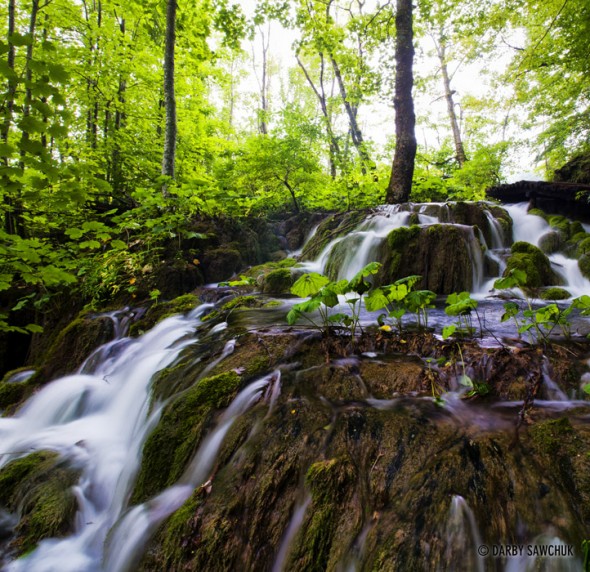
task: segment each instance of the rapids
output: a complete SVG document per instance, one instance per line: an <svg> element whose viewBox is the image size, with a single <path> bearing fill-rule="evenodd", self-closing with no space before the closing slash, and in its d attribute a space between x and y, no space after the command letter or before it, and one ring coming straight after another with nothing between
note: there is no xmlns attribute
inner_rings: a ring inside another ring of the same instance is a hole
<svg viewBox="0 0 590 572"><path fill-rule="evenodd" d="M345 246L337 278L350 278L374 258L391 230L410 225L460 224L468 229L466 246L473 269L473 295L478 298L487 334L458 360L453 344L441 345L434 337L410 350L410 340L361 348L354 356L328 360L318 339L306 332L284 334L279 326L294 299L268 311L244 310L216 320L205 320L213 305L203 304L185 316L169 316L139 338L127 337L127 320L112 312L116 337L90 354L78 371L45 385L11 417L0 417L0 470L36 451L52 451L80 474L73 491L78 508L71 532L60 538L45 538L29 553L16 559L10 548L0 549L4 570L11 572L121 572L140 570L299 570L427 569L440 570L528 570L544 562L548 570L581 570L580 538L588 538L590 515L575 503L590 501L590 486L585 489L590 427L590 409L583 390L584 366L562 373L574 358L545 357L498 342L510 333L491 285L504 269L508 246L515 240L537 245L550 226L540 217L528 214L524 204L505 207L512 220L512 238L489 210L485 210L485 230L454 222L447 204L380 207L345 236L330 240L315 259L302 263L303 271L325 272L335 246ZM242 381L207 409L181 471L154 495L134 504L134 491L150 440L165 418L179 419L200 406L190 401L190 389L222 372L229 372ZM573 297L590 293L590 282L581 273L575 260L557 252L548 257ZM461 381L464 376L491 382L493 402L471 402ZM575 556L544 560L525 552L536 546L575 547ZM9 537L20 517L19 510L0 513L0 532ZM522 546L525 553L492 557L481 550L511 544ZM438 330L450 321L440 306L431 313L430 324ZM517 418L522 425L525 414L533 429L516 441L513 432ZM590 330L587 319L577 317L573 330L584 335ZM34 371L25 370L9 379L10 383L24 383ZM360 322L366 326L375 322L375 316L363 311ZM155 393L156 378L159 392L169 376L171 391ZM518 366L504 365L509 353ZM530 396L536 397L536 409L530 410Z"/></svg>

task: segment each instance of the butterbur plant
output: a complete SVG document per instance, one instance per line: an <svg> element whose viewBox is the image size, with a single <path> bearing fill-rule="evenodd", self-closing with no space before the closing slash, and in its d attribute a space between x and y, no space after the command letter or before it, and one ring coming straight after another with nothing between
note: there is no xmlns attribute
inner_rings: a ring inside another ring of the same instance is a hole
<svg viewBox="0 0 590 572"><path fill-rule="evenodd" d="M372 287L367 278L371 275L376 274L382 265L374 261L366 266L350 280L331 281L326 277L317 273L304 274L291 286L291 292L300 297L310 297L305 301L294 305L287 315L287 322L292 326L298 319L302 318L321 331L324 335L328 336L333 328L338 327L347 329L353 338L360 327L360 312L362 304L363 296ZM331 313L331 309L341 304L339 296L344 296L343 302L350 307L350 314L339 312ZM316 310L320 318L320 323L316 322L312 316Z"/></svg>
<svg viewBox="0 0 590 572"><path fill-rule="evenodd" d="M471 335L475 332L475 328L473 327L472 312L477 310L478 302L471 297L469 292L465 291L460 293L455 293L449 294L446 300L446 304L445 313L450 316L457 317L457 321L455 323L445 327L442 332L443 339L446 339L452 335L456 334L467 335Z"/></svg>
<svg viewBox="0 0 590 572"><path fill-rule="evenodd" d="M365 305L368 311L378 311L386 308L388 314L379 314L378 321L382 327L386 318L394 320L397 330L401 333L403 329L403 317L409 312L415 314L418 328L427 327L428 323L427 309L434 307L433 303L436 297L435 293L429 290L413 290L414 285L422 278L418 275L412 275L396 281L392 284L376 288L369 293L365 300Z"/></svg>

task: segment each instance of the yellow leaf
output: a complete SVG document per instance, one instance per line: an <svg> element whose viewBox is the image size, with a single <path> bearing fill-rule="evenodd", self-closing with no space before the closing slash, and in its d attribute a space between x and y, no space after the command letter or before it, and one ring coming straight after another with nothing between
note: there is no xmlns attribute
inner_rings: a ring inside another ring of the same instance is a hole
<svg viewBox="0 0 590 572"><path fill-rule="evenodd" d="M200 263L199 259L195 258L196 259L192 259L194 260L192 261L194 265L199 265Z"/></svg>
<svg viewBox="0 0 590 572"><path fill-rule="evenodd" d="M392 328L388 325L384 325L379 328L379 329L386 332L390 332Z"/></svg>
<svg viewBox="0 0 590 572"><path fill-rule="evenodd" d="M131 284L135 284L136 280L136 278L134 277L130 279L129 282Z"/></svg>

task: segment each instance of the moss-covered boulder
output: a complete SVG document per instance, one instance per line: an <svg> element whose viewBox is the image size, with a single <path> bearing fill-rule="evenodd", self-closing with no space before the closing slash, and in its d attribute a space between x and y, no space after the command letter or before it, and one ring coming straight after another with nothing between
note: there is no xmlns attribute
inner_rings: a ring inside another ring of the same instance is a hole
<svg viewBox="0 0 590 572"><path fill-rule="evenodd" d="M333 240L339 237L344 236L356 229L361 222L365 219L368 214L368 210L361 210L342 213L328 216L325 220L321 222L314 236L308 241L303 250L301 257L302 260L315 260L328 244Z"/></svg>
<svg viewBox="0 0 590 572"><path fill-rule="evenodd" d="M586 278L590 279L590 254L584 254L579 258L578 263L579 268L581 272Z"/></svg>
<svg viewBox="0 0 590 572"><path fill-rule="evenodd" d="M378 259L383 265L377 279L377 284L388 284L409 275L421 275L422 279L418 287L428 289L440 294L445 294L457 291L470 290L474 287L474 262L472 256L481 258L481 247L475 238L471 227L448 225L434 225L426 227L412 226L393 230L382 244Z"/></svg>
<svg viewBox="0 0 590 572"><path fill-rule="evenodd" d="M54 452L40 451L10 462L0 470L0 506L20 516L14 531L14 536L11 542L11 548L19 555L32 550L43 538L62 537L73 532L75 515L78 507L75 495L72 488L78 481L80 472L66 465Z"/></svg>
<svg viewBox="0 0 590 572"><path fill-rule="evenodd" d="M131 335L138 335L147 331L166 318L178 314L185 314L196 308L201 303L197 295L191 294L186 294L170 300L158 302L151 305L142 317L131 326L130 331Z"/></svg>
<svg viewBox="0 0 590 572"><path fill-rule="evenodd" d="M59 333L43 358L43 366L31 382L45 382L76 371L93 350L114 338L115 334L114 322L110 317L101 315L95 316L87 312L83 312Z"/></svg>
<svg viewBox="0 0 590 572"><path fill-rule="evenodd" d="M584 236L577 245L577 251L580 256L587 254L590 254L590 235L589 235L585 233Z"/></svg>
<svg viewBox="0 0 590 572"><path fill-rule="evenodd" d="M564 243L563 235L559 232L555 231L551 231L544 234L539 240L539 247L543 252L547 254L551 254L560 250Z"/></svg>
<svg viewBox="0 0 590 572"><path fill-rule="evenodd" d="M233 371L201 379L198 383L182 394L166 407L158 425L148 438L144 446L142 462L132 499L132 503L140 503L155 495L176 482L183 473L197 449L200 441L215 411L228 406L241 383L241 377Z"/></svg>
<svg viewBox="0 0 590 572"><path fill-rule="evenodd" d="M570 227L571 223L565 216L561 215L550 215L547 220L552 228L559 232L562 236L564 240L568 240L571 236Z"/></svg>
<svg viewBox="0 0 590 572"><path fill-rule="evenodd" d="M540 294L540 298L543 300L549 300L554 301L563 300L567 299L571 297L571 293L564 289L559 287L553 287L542 291Z"/></svg>
<svg viewBox="0 0 590 572"><path fill-rule="evenodd" d="M527 214L538 216L546 220L547 220L548 216L542 209L536 208L529 208L527 212L529 213Z"/></svg>
<svg viewBox="0 0 590 572"><path fill-rule="evenodd" d="M218 282L227 279L239 271L244 267L244 263L241 254L236 248L232 248L227 246L206 250L203 256L202 266L206 282Z"/></svg>
<svg viewBox="0 0 590 572"><path fill-rule="evenodd" d="M512 221L508 213L502 207L482 202L457 202L448 204L451 222L471 226L477 226L482 233L488 246L492 247L493 241L493 235L495 231L489 217L491 217L497 221L501 229L502 239L511 239Z"/></svg>
<svg viewBox="0 0 590 572"><path fill-rule="evenodd" d="M278 268L270 272L265 276L262 289L265 294L276 296L282 295L290 293L290 289L294 282L291 270L288 268Z"/></svg>
<svg viewBox="0 0 590 572"><path fill-rule="evenodd" d="M523 285L527 288L539 288L544 286L561 285L563 281L552 269L550 262L546 255L537 247L527 242L515 242L511 249L511 254L507 261L507 266L504 275L507 275L512 269L516 269L524 271L526 275L526 283Z"/></svg>

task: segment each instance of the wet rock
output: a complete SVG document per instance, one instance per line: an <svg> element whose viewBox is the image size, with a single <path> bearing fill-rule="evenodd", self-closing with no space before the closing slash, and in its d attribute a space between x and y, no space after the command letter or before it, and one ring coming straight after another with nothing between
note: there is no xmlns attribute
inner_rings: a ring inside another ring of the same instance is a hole
<svg viewBox="0 0 590 572"><path fill-rule="evenodd" d="M43 538L63 537L73 532L75 515L78 507L75 495L72 488L79 478L80 472L59 459L54 452L40 451L10 462L0 470L0 506L18 515L18 522L14 528L14 535L10 542L10 549L18 555L31 551Z"/></svg>
<svg viewBox="0 0 590 572"><path fill-rule="evenodd" d="M563 236L560 232L555 231L551 231L543 235L539 240L539 248L546 254L551 254L560 250L564 243Z"/></svg>
<svg viewBox="0 0 590 572"><path fill-rule="evenodd" d="M301 256L302 260L315 260L329 243L331 241L352 231L366 218L368 211L364 210L359 211L352 211L345 213L331 215L321 222L313 238L309 240L305 246Z"/></svg>
<svg viewBox="0 0 590 572"><path fill-rule="evenodd" d="M537 288L545 286L561 285L563 281L552 269L548 258L540 249L530 243L522 242L513 243L511 250L511 255L507 261L507 266L504 275L506 275L513 269L523 270L526 275L525 287L530 288Z"/></svg>
<svg viewBox="0 0 590 572"><path fill-rule="evenodd" d="M220 247L208 251L203 255L202 267L205 274L205 278L207 282L219 282L228 278L243 268L244 263L240 253L236 248Z"/></svg>
<svg viewBox="0 0 590 572"><path fill-rule="evenodd" d="M584 254L579 258L578 263L579 268L581 272L586 278L590 279L590 254Z"/></svg>
<svg viewBox="0 0 590 572"><path fill-rule="evenodd" d="M265 277L263 283L263 293L276 296L290 293L290 289L294 282L294 281L290 268L279 268L269 272Z"/></svg>
<svg viewBox="0 0 590 572"><path fill-rule="evenodd" d="M552 300L554 301L567 299L571 297L571 293L566 290L562 288L556 287L552 287L554 288L549 288L541 292L540 297L543 300Z"/></svg>
<svg viewBox="0 0 590 572"><path fill-rule="evenodd" d="M420 361L412 361L407 358L401 358L384 361L378 360L363 360L360 366L360 374L372 396L378 399L391 399L394 395L430 392L430 387L425 386L424 367Z"/></svg>
<svg viewBox="0 0 590 572"><path fill-rule="evenodd" d="M166 318L178 314L185 314L196 308L201 303L198 297L193 294L185 294L172 300L164 301L152 304L141 318L130 327L130 335L138 335L147 331Z"/></svg>
<svg viewBox="0 0 590 572"><path fill-rule="evenodd" d="M480 244L474 239L472 227L445 225L439 224L426 227L402 227L391 232L382 245L378 258L383 265L377 279L378 284L388 284L409 275L421 275L422 279L416 288L432 290L440 295L458 291L471 290L473 286L473 261L469 253L472 248L476 250L476 255L481 256Z"/></svg>

